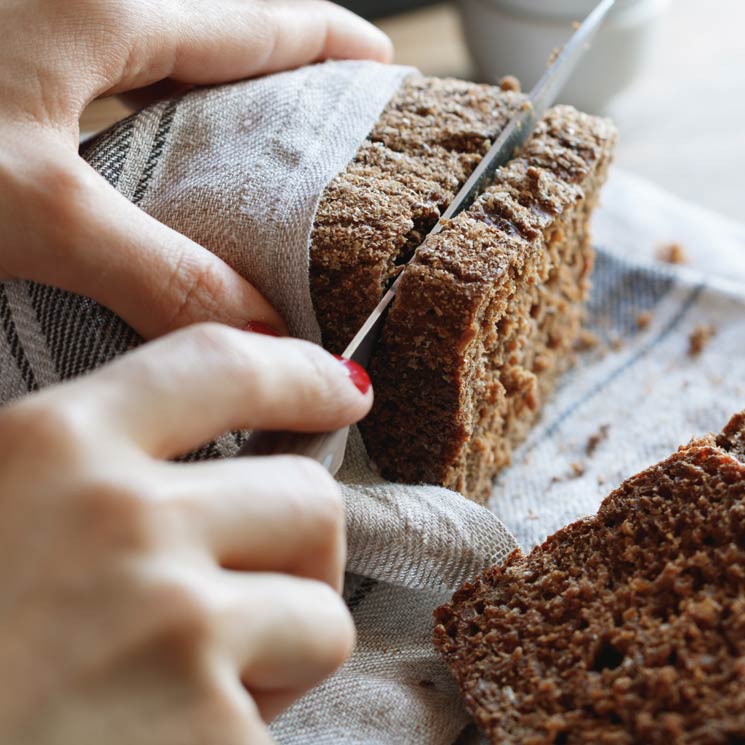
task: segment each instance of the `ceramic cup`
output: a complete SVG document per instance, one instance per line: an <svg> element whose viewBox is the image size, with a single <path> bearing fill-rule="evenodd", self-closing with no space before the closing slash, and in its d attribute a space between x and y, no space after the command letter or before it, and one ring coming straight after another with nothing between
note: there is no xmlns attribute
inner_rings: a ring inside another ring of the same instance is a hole
<svg viewBox="0 0 745 745"><path fill-rule="evenodd" d="M573 23L582 20L597 5L597 0L459 0L466 39L482 79L495 83L507 73L516 76L526 90L531 89L546 69L551 53L565 43L573 32ZM660 23L672 0L618 0L617 4L561 96L561 100L591 113L601 113L613 97L629 86L648 62L657 39Z"/></svg>

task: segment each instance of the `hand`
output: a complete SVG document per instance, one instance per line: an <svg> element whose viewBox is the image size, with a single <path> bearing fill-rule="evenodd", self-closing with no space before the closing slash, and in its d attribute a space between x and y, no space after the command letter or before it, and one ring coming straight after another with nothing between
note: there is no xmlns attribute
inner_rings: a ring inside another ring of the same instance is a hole
<svg viewBox="0 0 745 745"><path fill-rule="evenodd" d="M78 120L85 106L96 97L144 88L163 80L189 84L219 83L284 69L327 58L366 58L386 60L391 56L390 43L382 33L349 12L322 0L0 0L0 223L3 227L0 245L0 278L32 279L86 295L109 307L147 338L199 321L217 321L242 328L250 320L264 321L284 333L284 322L255 288L210 252L151 218L128 202L78 157Z"/></svg>
<svg viewBox="0 0 745 745"><path fill-rule="evenodd" d="M31 396L0 411L0 668L4 680L0 697L0 741L5 745L166 745L248 745L271 742L263 724L335 668L350 654L354 636L352 621L339 595L345 556L343 509L337 485L318 464L298 457L248 458L183 465L163 460L189 450L227 430L252 427L321 431L357 421L370 409L372 393L359 391L344 365L318 347L305 342L246 334L224 326L204 325L180 331L140 349L88 377Z"/></svg>

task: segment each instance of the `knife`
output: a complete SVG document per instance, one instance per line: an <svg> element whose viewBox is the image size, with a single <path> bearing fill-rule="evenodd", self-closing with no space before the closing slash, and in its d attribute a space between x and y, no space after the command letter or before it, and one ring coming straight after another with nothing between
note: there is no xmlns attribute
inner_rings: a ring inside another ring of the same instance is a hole
<svg viewBox="0 0 745 745"><path fill-rule="evenodd" d="M490 182L497 169L509 162L526 142L538 122L553 104L590 46L592 41L615 4L616 0L602 0L587 17L559 53L531 92L429 233L427 237L437 235L449 220L468 208ZM349 426L339 430L323 433L308 433L257 431L251 433L239 456L253 455L294 454L314 458L334 476L342 464L349 431ZM403 275L402 271L341 355L366 367L381 330L387 310L396 296Z"/></svg>

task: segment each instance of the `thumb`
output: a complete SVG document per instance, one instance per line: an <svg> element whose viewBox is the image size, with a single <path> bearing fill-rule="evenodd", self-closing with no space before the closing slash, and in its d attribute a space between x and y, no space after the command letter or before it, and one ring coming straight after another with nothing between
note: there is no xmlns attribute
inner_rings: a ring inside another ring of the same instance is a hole
<svg viewBox="0 0 745 745"><path fill-rule="evenodd" d="M198 322L213 321L242 328L250 321L260 321L285 334L286 324L261 293L218 257L184 236L153 219L123 197L76 155L67 152L45 161L42 168L21 167L15 176L16 188L10 190L10 199L0 210L3 224L11 226L10 249L1 261L4 275L42 282L90 297L115 312L146 339Z"/></svg>

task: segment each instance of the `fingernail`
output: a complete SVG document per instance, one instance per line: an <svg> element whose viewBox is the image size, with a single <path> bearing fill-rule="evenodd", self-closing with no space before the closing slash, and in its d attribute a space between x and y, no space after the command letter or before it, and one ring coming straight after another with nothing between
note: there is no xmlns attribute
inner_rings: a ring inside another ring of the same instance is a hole
<svg viewBox="0 0 745 745"><path fill-rule="evenodd" d="M339 360L346 369L349 376L353 383L364 396L371 389L371 381L369 376L364 368L354 361L342 357L338 355L334 355L337 360Z"/></svg>
<svg viewBox="0 0 745 745"><path fill-rule="evenodd" d="M276 337L281 337L281 334L272 327L265 323L258 321L251 321L244 327L244 331Z"/></svg>

